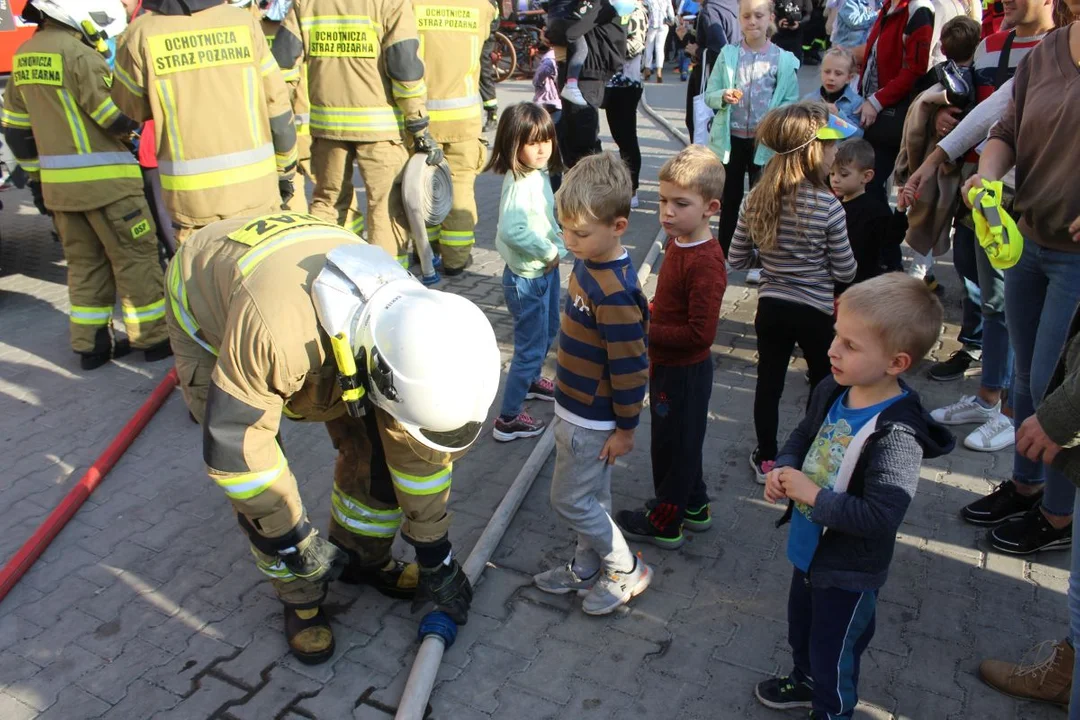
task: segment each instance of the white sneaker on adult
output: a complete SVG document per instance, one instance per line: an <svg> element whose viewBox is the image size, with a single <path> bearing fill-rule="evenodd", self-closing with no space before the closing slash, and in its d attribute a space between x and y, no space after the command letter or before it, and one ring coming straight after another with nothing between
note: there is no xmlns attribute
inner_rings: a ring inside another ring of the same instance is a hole
<svg viewBox="0 0 1080 720"><path fill-rule="evenodd" d="M957 402L931 411L931 417L936 421L945 425L959 425L971 423L985 423L1000 414L1001 405L1000 401L992 407L986 408L978 402L976 396L964 396Z"/></svg>
<svg viewBox="0 0 1080 720"><path fill-rule="evenodd" d="M759 285L761 281L761 269L752 269L747 272L746 281L748 285Z"/></svg>
<svg viewBox="0 0 1080 720"><path fill-rule="evenodd" d="M970 449L982 452L993 452L1007 448L1015 443L1015 434L1012 419L999 412L986 422L966 436L963 442L964 446Z"/></svg>

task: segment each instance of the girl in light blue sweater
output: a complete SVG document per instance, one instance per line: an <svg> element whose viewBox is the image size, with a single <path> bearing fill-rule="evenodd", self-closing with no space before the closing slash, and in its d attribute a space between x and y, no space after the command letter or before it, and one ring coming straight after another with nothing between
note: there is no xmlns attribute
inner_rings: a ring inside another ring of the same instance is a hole
<svg viewBox="0 0 1080 720"><path fill-rule="evenodd" d="M555 216L555 204L548 171L562 171L553 122L547 111L535 103L522 103L507 109L500 118L491 157L486 169L505 176L502 188L496 246L506 265L503 274L504 297L514 322L514 355L508 372L500 414L494 425L494 439L502 442L539 435L546 426L522 408L526 398L554 402L554 384L541 376L543 362L559 330L560 316L559 293L560 285L559 260L567 254Z"/></svg>

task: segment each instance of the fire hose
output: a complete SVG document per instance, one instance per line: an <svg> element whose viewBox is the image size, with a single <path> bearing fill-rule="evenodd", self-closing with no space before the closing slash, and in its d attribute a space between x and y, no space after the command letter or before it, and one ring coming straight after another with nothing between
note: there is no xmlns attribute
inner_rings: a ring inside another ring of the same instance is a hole
<svg viewBox="0 0 1080 720"><path fill-rule="evenodd" d="M427 227L439 226L450 212L452 206L453 194L450 170L445 160L436 165L428 165L426 155L417 152L407 163L402 177L402 199L422 272L421 282L428 287L441 281L427 233Z"/></svg>
<svg viewBox="0 0 1080 720"><path fill-rule="evenodd" d="M63 499L0 571L0 602L11 591L91 494L96 489L171 394L178 381L176 370L171 369L135 414L125 425L102 454L95 461Z"/></svg>

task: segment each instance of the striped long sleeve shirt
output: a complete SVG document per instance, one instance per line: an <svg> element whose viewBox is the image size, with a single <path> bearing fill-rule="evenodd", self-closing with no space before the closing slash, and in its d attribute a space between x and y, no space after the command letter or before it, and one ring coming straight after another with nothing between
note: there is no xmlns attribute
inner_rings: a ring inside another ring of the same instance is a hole
<svg viewBox="0 0 1080 720"><path fill-rule="evenodd" d="M648 303L637 281L637 275L626 253L619 259L604 263L576 260L571 276L560 327L556 381L556 415L578 426L597 430L636 429L646 392L648 379L647 337L648 333Z"/></svg>
<svg viewBox="0 0 1080 720"><path fill-rule="evenodd" d="M786 206L781 212L776 246L767 251L758 250L756 254L762 267L759 297L771 297L811 306L831 316L834 310L834 282L848 283L854 279L857 267L847 234L845 211L836 196L803 182L797 192L794 211ZM755 266L755 247L745 223L745 204L740 209L737 225L730 248L729 261L733 268L746 270Z"/></svg>

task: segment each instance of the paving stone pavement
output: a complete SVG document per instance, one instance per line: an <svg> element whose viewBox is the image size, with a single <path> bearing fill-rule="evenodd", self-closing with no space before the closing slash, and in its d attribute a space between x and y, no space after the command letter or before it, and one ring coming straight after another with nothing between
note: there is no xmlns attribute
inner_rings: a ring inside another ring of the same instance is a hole
<svg viewBox="0 0 1080 720"><path fill-rule="evenodd" d="M99 488L0 607L0 718L184 718L355 718L387 720L398 701L417 645L417 620L406 604L346 586L333 587L327 607L335 622L338 649L330 663L310 668L290 659L281 634L280 605L254 568L229 506L203 474L199 433L175 393ZM586 617L571 598L547 596L530 587L530 575L568 557L573 540L548 507L549 459L478 584L470 620L446 655L430 705L436 720L661 717L696 719L781 717L753 700L753 683L788 668L785 617L789 566L782 550L785 534L772 525L781 510L764 502L745 460L753 444L752 402L755 373L754 292L733 273L714 344L715 378L704 463L716 525L675 553L638 547L657 572L652 588L608 619ZM1016 660L1035 642L1065 634L1068 553L1052 553L1025 560L989 553L981 532L960 522L955 512L1009 474L1010 453L980 454L962 449L925 465L918 494L903 526L891 577L881 594L877 633L863 661L860 714L874 718L1059 718L1062 711L1000 696L978 682L974 668L986 656ZM0 220L0 385L0 561L10 557L109 442L169 368L125 359L93 373L81 372L67 345L65 266L58 246L24 193L6 192ZM486 436L455 469L452 540L462 556L470 549L533 446L524 440L501 446ZM500 179L484 175L477 186L481 215L475 266L445 287L471 298L488 313L508 362L512 329L500 286L502 265L492 247ZM290 459L313 517L326 517L333 455L323 429L311 424L287 424L284 431ZM626 243L639 262L656 233L656 170L677 145L643 116L644 183ZM618 463L614 486L616 507L635 507L650 495L647 412L633 453ZM974 380L938 385L913 372L910 379L931 408L974 390ZM800 360L790 370L782 412L785 431L797 423L807 392ZM942 267L950 324L933 357L944 358L955 348L958 293L955 275ZM673 83L647 90L653 106L678 119L683 86ZM502 106L529 97L526 83L507 83L499 89ZM550 407L532 407L547 419Z"/></svg>

